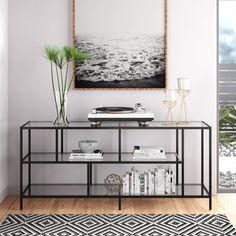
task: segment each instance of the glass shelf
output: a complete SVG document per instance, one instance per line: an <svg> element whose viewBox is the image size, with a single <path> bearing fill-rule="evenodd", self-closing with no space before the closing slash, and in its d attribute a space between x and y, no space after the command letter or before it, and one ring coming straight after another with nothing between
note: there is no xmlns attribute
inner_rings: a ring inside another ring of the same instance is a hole
<svg viewBox="0 0 236 236"><path fill-rule="evenodd" d="M110 152L112 153L104 153L103 159L99 160L94 159L86 160L82 159L78 160L74 160L69 158L69 153L62 154L58 154L58 161L56 161L56 154L54 153L31 153L31 161L29 161L29 155L26 155L23 161L24 165L29 163L34 164L81 164L93 163L100 164L119 163L124 164L145 163L150 164L148 163L165 164L171 164L182 163L177 156L176 153L166 153L166 159L134 159L132 157L132 153L130 152L125 153L121 153L121 162L119 162L119 155L118 153L114 153Z"/></svg>
<svg viewBox="0 0 236 236"><path fill-rule="evenodd" d="M174 129L178 128L191 129L202 129L200 128L208 129L209 127L209 125L202 121L194 121L187 123L182 123L166 124L166 122L164 121L153 121L149 122L149 127L139 127L137 122L120 122L120 127L123 129L131 129L135 128L146 129Z"/></svg>
<svg viewBox="0 0 236 236"><path fill-rule="evenodd" d="M74 196L82 196L86 197L87 195L87 185L83 184L38 184L32 184L31 187L31 196L44 197L42 196L49 197L53 197L63 196L67 197ZM27 189L27 191L25 192L25 196L26 198L28 194L29 196L29 189Z"/></svg>
<svg viewBox="0 0 236 236"><path fill-rule="evenodd" d="M24 197L80 197L88 197L87 193L87 184L31 184L31 195L29 196L29 189L25 192ZM176 194L150 195L132 195L124 194L117 192L111 192L107 190L104 184L97 184L89 186L90 193L89 197L117 197L121 196L125 198L136 198L140 197L141 198L164 197L168 198L179 197L183 197L182 192L182 185L176 186ZM184 197L207 197L208 195L207 191L204 188L203 191L201 185L191 184L187 184L184 186L185 192Z"/></svg>
<svg viewBox="0 0 236 236"><path fill-rule="evenodd" d="M28 122L22 126L22 128L27 129L104 129L108 128L113 129L118 129L119 127L119 122L103 122L101 126L102 127L93 127L91 126L91 122L87 121L74 121L70 122L67 126L58 126L54 125L52 121L30 121Z"/></svg>
<svg viewBox="0 0 236 236"><path fill-rule="evenodd" d="M107 190L104 184L99 184L95 185L91 185L90 188L90 192L92 196L101 196L101 197L105 195L106 196L119 196L119 192L111 192ZM208 196L207 192L206 192L204 188L202 193L202 190L201 185L193 184L186 184L184 185L184 189L185 193L184 196ZM142 198L148 197L146 198L155 197L178 197L182 196L182 185L178 185L177 187L176 185L176 193L174 194L164 194L160 195L154 194L140 195L136 194L130 195L132 194L123 194L122 191L122 189L120 195L124 197L144 197Z"/></svg>
<svg viewBox="0 0 236 236"><path fill-rule="evenodd" d="M202 121L193 121L188 123L170 124L166 125L164 121L153 121L149 122L149 126L147 127L139 127L138 122L129 121L125 122L114 122L106 121L102 122L101 126L99 127L93 127L91 126L91 122L87 121L74 121L70 122L67 126L55 126L52 121L30 121L28 122L21 127L24 129L120 129L118 128L125 129L174 129L178 128L191 129L209 129L210 127L209 125Z"/></svg>

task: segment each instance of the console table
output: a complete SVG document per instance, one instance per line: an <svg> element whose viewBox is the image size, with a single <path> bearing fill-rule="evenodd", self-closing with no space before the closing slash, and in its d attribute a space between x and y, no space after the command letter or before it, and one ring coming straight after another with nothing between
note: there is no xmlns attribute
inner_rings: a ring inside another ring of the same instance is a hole
<svg viewBox="0 0 236 236"><path fill-rule="evenodd" d="M207 198L209 201L209 209L212 210L212 127L203 121L199 121L183 124L166 125L162 122L152 121L148 127L141 127L135 122L103 122L100 127L93 127L90 122L84 121L70 122L68 126L63 127L59 126L54 126L52 122L29 121L20 127L20 209L23 210L23 199L26 198L107 198L117 198L120 211L123 198ZM115 192L108 192L103 184L92 184L93 167L96 165L105 165L107 164L156 164L154 165L163 164L174 165L176 169L176 194L154 195L131 195L123 194L122 190ZM118 150L113 152L105 152L103 160L69 160L69 153L64 152L64 142L65 136L64 131L68 130L100 130L116 130L118 137ZM122 152L121 146L122 130L146 130L147 133L150 130L155 130L156 133L159 130L175 130L176 146L174 152L166 152L167 159L163 160L132 160L132 152ZM36 184L32 183L31 178L33 174L31 170L31 165L43 164L52 165L56 164L64 165L68 164L83 165L87 170L87 181L83 184ZM200 147L201 176L200 183L196 183L190 184L185 182L185 130L196 130L200 132ZM31 134L36 130L49 130L55 134L55 151L50 153L34 152L31 148L31 143L32 139ZM28 178L25 185L24 180L24 166L26 166ZM207 144L208 146L208 151L206 156L204 151ZM207 133L207 141L204 140L205 132ZM209 164L205 165L206 160ZM181 167L181 176L179 171ZM207 180L205 175L207 171Z"/></svg>

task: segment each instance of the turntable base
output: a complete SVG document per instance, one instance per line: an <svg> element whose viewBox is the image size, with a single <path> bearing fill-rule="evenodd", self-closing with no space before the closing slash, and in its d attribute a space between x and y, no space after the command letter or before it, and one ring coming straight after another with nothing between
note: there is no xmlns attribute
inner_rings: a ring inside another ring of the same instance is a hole
<svg viewBox="0 0 236 236"><path fill-rule="evenodd" d="M126 107L125 106L123 110L122 107L106 107L102 108L98 108L93 110L93 112L89 113L88 116L88 120L92 122L112 121L131 121L146 122L154 120L154 115L152 112L145 109L136 110L136 109Z"/></svg>

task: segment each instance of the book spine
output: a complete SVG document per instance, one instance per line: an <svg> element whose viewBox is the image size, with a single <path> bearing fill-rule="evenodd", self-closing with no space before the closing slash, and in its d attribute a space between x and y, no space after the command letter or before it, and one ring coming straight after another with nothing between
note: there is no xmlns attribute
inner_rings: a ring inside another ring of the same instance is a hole
<svg viewBox="0 0 236 236"><path fill-rule="evenodd" d="M176 180L175 173L176 172L172 171L171 186L171 193L174 194L176 193Z"/></svg>
<svg viewBox="0 0 236 236"><path fill-rule="evenodd" d="M148 174L146 173L144 173L144 195L147 195L148 193Z"/></svg>
<svg viewBox="0 0 236 236"><path fill-rule="evenodd" d="M166 170L166 185L165 192L166 194L170 194L171 193L170 188L170 171L168 170Z"/></svg>
<svg viewBox="0 0 236 236"><path fill-rule="evenodd" d="M139 175L138 171L135 171L135 183L134 187L135 189L135 193L136 195L140 195L140 182Z"/></svg>
<svg viewBox="0 0 236 236"><path fill-rule="evenodd" d="M123 187L122 185L123 194L126 195L127 193L127 188L126 175L124 175L122 179Z"/></svg>
<svg viewBox="0 0 236 236"><path fill-rule="evenodd" d="M157 191L156 193L160 195L166 194L165 193L165 170L163 169L159 169L158 172L158 180Z"/></svg>
<svg viewBox="0 0 236 236"><path fill-rule="evenodd" d="M140 159L138 158L142 159L144 158L148 158L152 159L150 158L157 159L166 159L166 156L161 154L157 154L149 153L138 154L134 153L132 157L134 159Z"/></svg>
<svg viewBox="0 0 236 236"><path fill-rule="evenodd" d="M100 153L70 153L71 156L84 156L82 157L90 156L88 157L93 156L101 156L104 154Z"/></svg>
<svg viewBox="0 0 236 236"><path fill-rule="evenodd" d="M90 155L83 156L85 155L70 154L69 159L103 159L103 156L101 155L94 155L88 156Z"/></svg>
<svg viewBox="0 0 236 236"><path fill-rule="evenodd" d="M147 153L162 154L163 152L164 151L156 150L150 150L152 149L148 150L149 149L145 150L133 150L133 152L138 154Z"/></svg>
<svg viewBox="0 0 236 236"><path fill-rule="evenodd" d="M125 193L128 194L130 193L129 184L129 180L130 182L129 177L129 173L126 173L125 178Z"/></svg>
<svg viewBox="0 0 236 236"><path fill-rule="evenodd" d="M140 174L140 178L139 176L140 182L140 195L145 195L145 175L144 174Z"/></svg>
<svg viewBox="0 0 236 236"><path fill-rule="evenodd" d="M155 191L154 193L155 179L154 172L151 172L151 194L154 195Z"/></svg>
<svg viewBox="0 0 236 236"><path fill-rule="evenodd" d="M132 168L131 175L131 184L130 182L131 186L131 195L134 195L135 193L135 187L134 189L135 183L135 172L134 168Z"/></svg>
<svg viewBox="0 0 236 236"><path fill-rule="evenodd" d="M130 184L130 179L129 174L127 171L125 180L126 182L126 192L129 196L130 192L129 186Z"/></svg>
<svg viewBox="0 0 236 236"><path fill-rule="evenodd" d="M149 169L148 174L148 193L150 196L151 192L151 185L152 181L151 172Z"/></svg>
<svg viewBox="0 0 236 236"><path fill-rule="evenodd" d="M154 193L157 194L158 190L158 171L159 170L155 169L154 174L155 174L154 179L155 177L154 186Z"/></svg>
<svg viewBox="0 0 236 236"><path fill-rule="evenodd" d="M131 196L132 194L132 173L129 173L129 192Z"/></svg>

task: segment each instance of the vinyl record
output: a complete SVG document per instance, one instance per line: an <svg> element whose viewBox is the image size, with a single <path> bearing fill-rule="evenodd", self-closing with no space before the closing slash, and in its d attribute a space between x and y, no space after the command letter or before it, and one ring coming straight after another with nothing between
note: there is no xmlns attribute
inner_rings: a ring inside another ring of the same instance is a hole
<svg viewBox="0 0 236 236"><path fill-rule="evenodd" d="M136 110L134 108L128 107L98 107L100 108L96 108L96 112L99 113L112 113L117 114L128 113L132 113Z"/></svg>

